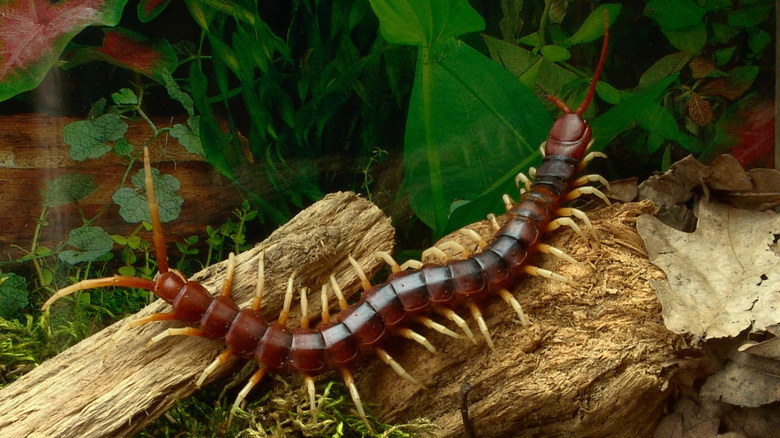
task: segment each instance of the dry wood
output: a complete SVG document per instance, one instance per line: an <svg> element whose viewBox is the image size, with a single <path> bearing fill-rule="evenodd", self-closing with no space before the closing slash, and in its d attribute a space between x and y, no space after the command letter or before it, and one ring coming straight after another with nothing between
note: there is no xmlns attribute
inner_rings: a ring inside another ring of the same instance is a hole
<svg viewBox="0 0 780 438"><path fill-rule="evenodd" d="M0 437L130 437L163 413L178 399L186 397L196 390L194 383L201 372L225 346L220 343L193 337L171 337L147 346L152 337L168 328L182 325L175 322L153 323L119 332L126 320L117 323L51 359L0 392ZM253 249L238 256L232 295L242 308L247 306L253 295L256 282L258 253L265 250L266 294L263 310L269 320L276 319L290 272L298 271L297 284L312 287L319 297L319 286L334 272L340 284L353 293L359 288L359 282L345 258L351 253L370 273L381 265L372 253L392 249L393 231L388 219L375 206L351 193L336 193L326 197L294 218ZM214 294L220 290L225 274L225 264L221 263L198 273L191 279L201 282ZM166 310L167 305L159 299L129 320ZM318 312L317 300L311 299L311 312ZM211 381L226 372L227 366L212 376Z"/></svg>
<svg viewBox="0 0 780 438"><path fill-rule="evenodd" d="M663 273L648 262L643 243L634 229L637 215L652 209L649 203L612 206L589 213L599 237L600 245L576 235L569 230L553 232L545 241L563 250L580 262L575 266L546 255L535 260L537 265L565 274L580 284L572 286L553 280L530 277L521 282L514 294L533 323L530 327L522 328L514 311L500 299L493 299L482 307L495 342L496 353L491 352L472 321L471 327L478 341L476 346L466 340L456 340L425 330L425 334L440 351L433 355L409 341L398 341L389 346L390 353L428 389L421 389L399 379L392 370L377 361L358 373L358 385L363 399L377 404L374 414L392 423L405 422L418 417L430 417L440 428L435 435L442 437L466 436L459 411L461 383L468 382L475 388L469 394L469 412L477 437L588 436L617 436L650 437L660 417L668 391L663 390L662 363L683 341L664 328L659 304L647 280L662 277ZM488 239L494 232L486 222L469 226ZM453 235L442 240L457 240L468 247L475 248L472 240Z"/></svg>
<svg viewBox="0 0 780 438"><path fill-rule="evenodd" d="M41 215L43 200L40 192L48 181L66 173L79 173L93 176L98 187L96 192L78 205L89 218L105 206L112 204L111 196L118 188L127 166L114 154L107 154L99 159L76 162L70 159L67 146L62 141L61 133L63 126L78 119L48 116L36 113L0 116L0 206L0 223L4 226L0 237L0 253L4 257L17 258L25 254L10 245L29 246L35 230L35 219ZM204 224L222 223L242 201L239 193L207 163L200 156L188 153L172 139L160 137L151 149L152 160L161 172L175 175L181 182L180 194L185 198L181 218L168 231L170 239L203 233ZM38 244L52 248L66 239L69 231L82 225L79 209L71 204L51 209L47 220L50 225L44 228ZM118 206L112 206L110 211L93 224L105 228L109 234L128 234L136 228L136 224L130 224L118 219ZM143 145L153 135L147 124L131 123L125 138L135 146ZM158 127L174 123L187 123L182 120L167 120L154 120ZM140 163L131 175L140 169Z"/></svg>

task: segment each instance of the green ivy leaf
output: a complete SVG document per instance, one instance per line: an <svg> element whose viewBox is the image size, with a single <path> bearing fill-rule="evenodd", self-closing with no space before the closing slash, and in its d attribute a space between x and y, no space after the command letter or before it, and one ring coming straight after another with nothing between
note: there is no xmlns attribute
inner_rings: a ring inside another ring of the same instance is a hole
<svg viewBox="0 0 780 438"><path fill-rule="evenodd" d="M574 35L568 39L568 44L575 45L594 41L600 38L604 35L604 9L607 13L610 27L614 23L622 8L621 4L615 3L613 4L604 4L592 11Z"/></svg>
<svg viewBox="0 0 780 438"><path fill-rule="evenodd" d="M193 117L194 113L194 102L191 96L181 90L181 89L167 69L163 69L160 75L168 93L171 98L181 103L188 115Z"/></svg>
<svg viewBox="0 0 780 438"><path fill-rule="evenodd" d="M98 158L110 151L112 147L108 142L114 142L122 138L128 129L128 125L117 114L109 113L93 119L73 122L65 126L62 131L63 137L63 141L70 146L69 154L72 159L76 161L83 161L90 158Z"/></svg>
<svg viewBox="0 0 780 438"><path fill-rule="evenodd" d="M117 155L125 157L129 157L134 150L134 146L125 139L121 138L116 141L114 148Z"/></svg>
<svg viewBox="0 0 780 438"><path fill-rule="evenodd" d="M94 261L111 251L113 247L113 241L110 235L101 227L83 226L71 231L67 240L67 244L78 249L75 250L65 250L59 254L59 258L66 263L73 265L80 263Z"/></svg>
<svg viewBox="0 0 780 438"><path fill-rule="evenodd" d="M13 273L9 273L0 278L0 317L7 319L11 319L19 315L17 312L29 304L28 298L27 283L25 278Z"/></svg>
<svg viewBox="0 0 780 438"><path fill-rule="evenodd" d="M120 206L119 214L127 222L134 223L151 220L148 209L148 201L145 193L144 176L143 168L133 176L131 181L138 189L123 187L116 191L112 197L113 201ZM185 200L176 192L181 187L178 179L172 175L161 175L158 169L152 169L156 197L160 212L161 222L169 222L177 218L181 212L181 206Z"/></svg>
<svg viewBox="0 0 780 438"><path fill-rule="evenodd" d="M170 135L178 140L178 141L188 152L201 155L204 155L204 151L200 139L200 128L199 124L200 120L200 116L193 116L188 118L186 126L181 124L175 124L171 130Z"/></svg>
<svg viewBox="0 0 780 438"><path fill-rule="evenodd" d="M97 190L93 177L90 175L67 173L47 182L44 191L44 206L50 208L77 202L86 198Z"/></svg>
<svg viewBox="0 0 780 438"><path fill-rule="evenodd" d="M138 103L138 99L134 92L127 88L123 88L118 92L114 93L110 96L116 105L135 105Z"/></svg>

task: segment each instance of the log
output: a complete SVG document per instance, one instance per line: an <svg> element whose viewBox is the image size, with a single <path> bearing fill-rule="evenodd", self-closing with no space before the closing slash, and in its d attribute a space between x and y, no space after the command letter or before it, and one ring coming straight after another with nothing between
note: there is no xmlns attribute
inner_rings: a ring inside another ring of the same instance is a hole
<svg viewBox="0 0 780 438"><path fill-rule="evenodd" d="M537 265L566 275L578 282L576 286L537 277L524 278L514 294L533 324L523 328L514 311L500 299L492 299L482 308L495 343L495 352L491 352L472 321L471 328L478 340L476 345L464 340L455 340L427 330L425 334L439 351L431 355L417 344L404 341L392 342L387 351L428 389L422 389L402 380L382 363L373 363L358 374L358 387L363 399L378 404L373 414L393 424L405 423L420 417L432 419L439 428L434 433L440 437L466 437L460 411L461 385L467 381L474 388L469 394L468 412L477 437L596 436L651 437L662 413L669 391L662 370L663 361L684 344L682 338L667 331L663 324L660 305L647 280L661 278L665 275L648 261L644 246L635 229L636 216L654 210L649 202L636 204L616 205L589 213L600 242L582 238L569 230L553 232L545 242L562 249L578 261L576 266L547 255L536 260ZM486 221L469 227L488 240L494 231ZM476 248L473 240L454 233L442 240L456 240L468 248Z"/></svg>
<svg viewBox="0 0 780 438"><path fill-rule="evenodd" d="M202 338L176 336L148 346L150 339L170 327L182 326L177 322L160 322L120 331L128 321L166 310L167 306L161 299L138 313L103 330L44 363L0 392L0 437L130 437L161 415L177 401L194 392L197 377L225 345ZM275 320L279 313L288 278L294 270L298 273L296 283L310 287L319 294L320 287L332 272L348 294L359 289L359 280L347 261L347 255L351 253L368 272L376 271L380 263L373 253L378 250L391 251L394 232L387 218L372 204L352 193L330 194L294 218L254 248L238 256L232 295L240 307L246 307L253 297L256 283L258 254L265 251L266 293L262 310L268 320ZM225 262L204 269L192 277L215 294L220 290L225 277ZM231 366L231 362L210 376L207 384L228 372ZM317 300L311 299L311 313L319 312Z"/></svg>
<svg viewBox="0 0 780 438"><path fill-rule="evenodd" d="M65 173L79 173L93 176L98 190L78 205L87 217L91 217L108 204L112 206L94 225L103 227L110 234L128 235L138 225L127 223L118 216L118 206L114 205L111 196L119 187L127 165L112 152L100 158L76 162L69 157L68 148L61 137L62 127L79 119L34 114L0 115L0 206L0 224L4 225L0 237L0 252L6 259L16 259L25 254L13 245L29 249L33 237L37 219L42 212L43 198L41 193L47 182ZM204 235L206 224L221 224L243 200L236 188L220 175L198 155L189 153L173 139L168 140L173 144L163 144L167 138L161 136L151 149L153 163L163 173L173 175L181 181L180 195L185 199L180 218L168 229L170 241L193 235ZM81 212L71 204L51 209L39 240L40 245L54 248L67 238L69 231L82 225ZM130 123L125 138L138 148L151 138L151 129L145 123ZM173 123L186 123L182 120L155 120L156 126L167 126ZM140 161L131 175L141 168Z"/></svg>

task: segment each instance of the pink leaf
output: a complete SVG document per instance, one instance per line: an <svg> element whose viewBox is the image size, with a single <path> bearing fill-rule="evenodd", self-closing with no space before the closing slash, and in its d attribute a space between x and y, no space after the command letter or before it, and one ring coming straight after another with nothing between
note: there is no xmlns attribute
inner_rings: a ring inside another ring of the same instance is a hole
<svg viewBox="0 0 780 438"><path fill-rule="evenodd" d="M0 101L5 100L19 93L36 87L58 59L66 44L83 29L90 25L105 25L112 26L117 24L127 0L63 0L53 4L47 0L0 0Z"/></svg>

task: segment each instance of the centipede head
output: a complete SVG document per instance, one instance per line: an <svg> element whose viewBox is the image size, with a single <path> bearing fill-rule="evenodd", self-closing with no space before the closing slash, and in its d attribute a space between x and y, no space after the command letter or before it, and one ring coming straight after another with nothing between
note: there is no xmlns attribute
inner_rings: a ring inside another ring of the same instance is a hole
<svg viewBox="0 0 780 438"><path fill-rule="evenodd" d="M588 123L583 119L582 115L588 107L595 93L595 88L604 66L609 37L607 10L604 14L605 22L605 31L602 49L599 61L589 88L581 105L574 112L561 100L556 97L548 95L544 96L563 111L564 115L555 121L546 143L545 156L555 155L568 157L579 160L584 156L592 137L592 131Z"/></svg>

